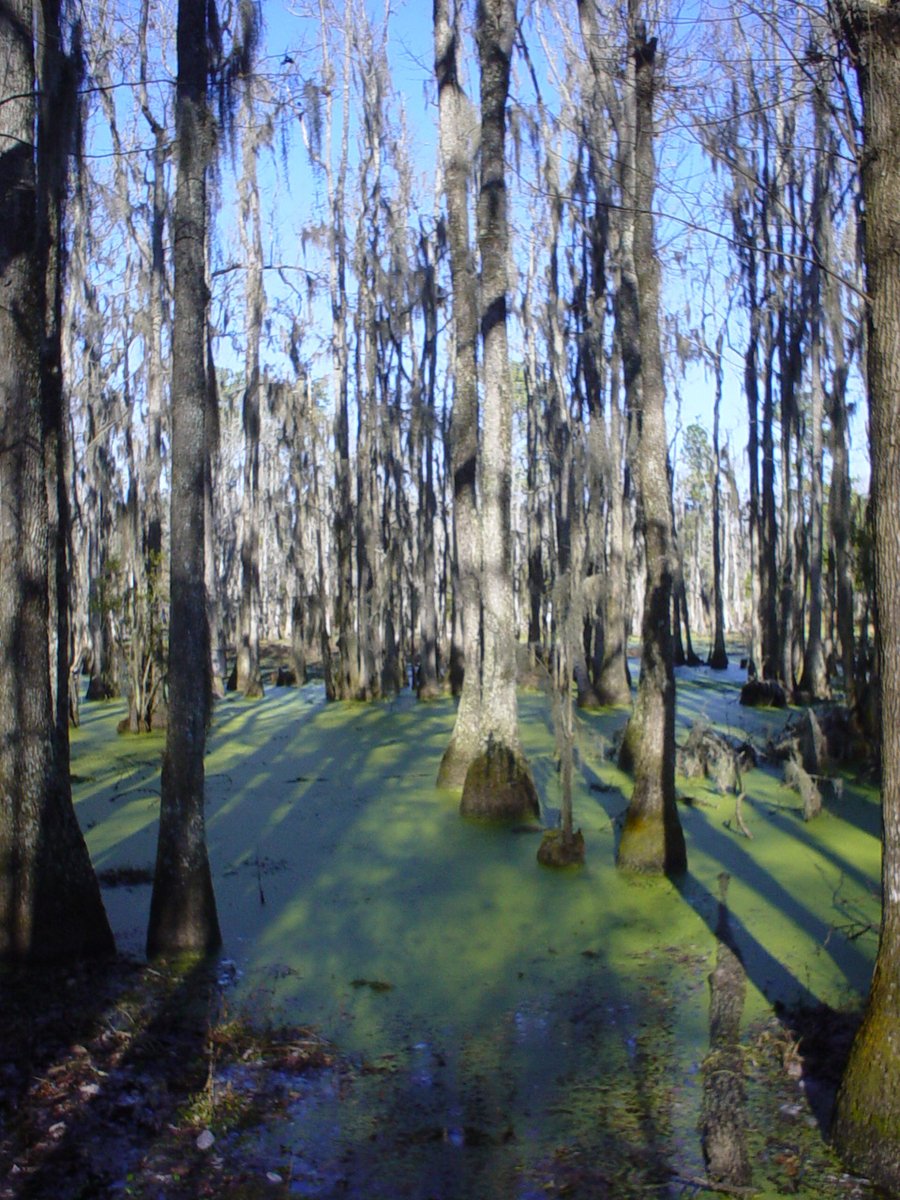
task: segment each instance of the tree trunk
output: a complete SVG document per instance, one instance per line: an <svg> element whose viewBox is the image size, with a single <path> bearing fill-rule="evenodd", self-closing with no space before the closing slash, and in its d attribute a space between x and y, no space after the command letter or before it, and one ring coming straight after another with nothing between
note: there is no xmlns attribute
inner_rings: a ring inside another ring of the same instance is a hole
<svg viewBox="0 0 900 1200"><path fill-rule="evenodd" d="M624 425L620 400L619 369L621 358L617 333L612 355L609 412L606 433L604 477L609 497L609 504L606 545L606 576L601 597L602 651L595 669L595 690L601 705L629 705L631 701L631 681L627 656L628 643L626 528L628 509L626 489L628 485L621 466L623 446L622 430Z"/></svg>
<svg viewBox="0 0 900 1200"><path fill-rule="evenodd" d="M716 381L713 422L713 444L712 517L713 552L714 635L708 663L713 669L722 670L728 667L728 658L726 649L722 571L722 537L720 507L721 495L720 479L721 469L719 426L723 379L722 354L724 333L720 332L717 339L714 362Z"/></svg>
<svg viewBox="0 0 900 1200"><path fill-rule="evenodd" d="M49 557L48 481L55 486L58 464L45 448L46 424L42 409L41 356L46 328L45 289L49 231L38 226L47 216L47 175L38 175L37 167L61 169L39 157L35 140L35 98L39 85L45 99L57 94L47 73L60 52L58 10L54 4L44 6L42 79L36 80L32 3L13 0L0 10L0 61L4 61L0 117L0 209L0 294L0 536L0 721L4 732L0 745L0 959L31 962L112 953L114 946L88 853L72 805L68 767L67 725L57 722L51 677L51 614L48 572L57 562ZM39 126L43 136L50 114L45 111Z"/></svg>
<svg viewBox="0 0 900 1200"><path fill-rule="evenodd" d="M820 80L814 94L816 145L822 147L816 159L813 199L813 259L809 292L810 326L807 353L811 361L811 408L812 458L810 479L809 562L809 608L807 637L799 691L811 699L826 699L829 691L822 634L824 531L823 429L825 411L824 383L822 373L825 350L822 329L823 269L828 270L827 254L826 211L831 202L829 192L830 157L826 152L828 137L826 122L824 85Z"/></svg>
<svg viewBox="0 0 900 1200"><path fill-rule="evenodd" d="M483 349L483 420L481 470L481 506L483 643L481 668L482 714L480 749L467 772L460 804L463 815L507 820L540 815L537 794L519 742L516 685L515 624L513 600L511 510L512 460L512 403L507 334L508 240L505 151L506 145L506 110L516 18L516 0L482 0L477 11L477 37L481 75L481 186L478 204L478 237L481 267L481 337Z"/></svg>
<svg viewBox="0 0 900 1200"><path fill-rule="evenodd" d="M604 493L606 502L606 526L603 541L603 579L593 637L592 673L594 693L600 705L622 705L631 703L631 688L627 662L625 513L626 483L622 474L622 422L618 381L621 365L621 328L617 315L609 370L610 390L607 419L602 412L601 393L605 354L602 332L607 298L607 254L610 238L610 207L612 183L609 173L609 137L604 120L604 98L609 88L607 52L600 35L595 0L578 0L579 31L591 71L590 98L587 126L590 143L589 166L595 194L590 233L592 270L589 333L584 351L588 381L593 471L591 507L596 510Z"/></svg>
<svg viewBox="0 0 900 1200"><path fill-rule="evenodd" d="M163 562L163 520L162 471L165 386L163 358L168 286L164 248L168 203L166 183L166 164L170 132L164 121L158 121L151 110L147 83L150 0L141 0L138 38L140 58L139 102L153 138L152 175L149 186L149 268L141 271L146 286L145 381L147 411L142 434L132 438L137 459L137 447L143 445L143 458L136 473L135 518L140 536L133 539L132 562L129 704L127 727L130 733L149 731L162 704L166 668L164 596L161 581ZM143 416L136 410L131 419L136 422Z"/></svg>
<svg viewBox="0 0 900 1200"><path fill-rule="evenodd" d="M453 733L440 763L437 784L443 787L462 787L469 766L479 749L481 728L480 649L480 602L481 538L477 513L476 486L478 462L477 319L478 283L469 239L468 182L471 165L466 119L469 106L458 78L459 10L455 4L452 22L448 0L434 0L435 66L438 88L440 120L440 144L446 205L452 296L454 393L450 427L450 463L453 480L454 540L456 558L454 596L461 617L463 648L453 645L451 670L462 657L464 670Z"/></svg>
<svg viewBox="0 0 900 1200"><path fill-rule="evenodd" d="M337 85L327 46L328 32L323 8L321 26L323 50L323 83L326 89L323 169L325 173L328 197L329 233L329 286L331 309L332 388L334 403L334 460L335 498L332 527L336 561L334 595L337 654L332 666L332 677L326 684L328 694L337 699L351 699L357 692L357 653L353 617L353 514L350 451L347 310L347 254L345 218L346 181L349 151L351 29L348 3L345 10L343 61L340 89L342 104L339 159L336 172L332 161L333 99Z"/></svg>
<svg viewBox="0 0 900 1200"><path fill-rule="evenodd" d="M525 498L526 554L526 587L528 598L528 642L533 660L544 659L547 641L548 573L545 569L545 531L547 502L543 466L548 456L545 444L545 395L540 381L541 369L538 364L537 335L540 323L532 306L537 260L536 247L532 244L522 302L522 320L525 342L523 368L523 378L526 395L526 494Z"/></svg>
<svg viewBox="0 0 900 1200"><path fill-rule="evenodd" d="M748 517L750 550L750 582L751 586L748 661L754 675L762 668L762 639L760 569L759 440L759 405L758 382L759 344L759 312L756 302L755 255L748 247L747 254L749 261L744 270L746 299L749 327L748 341L744 357L744 388L748 411L748 434L747 453L749 477ZM740 236L740 222L735 215L736 233Z"/></svg>
<svg viewBox="0 0 900 1200"><path fill-rule="evenodd" d="M421 240L422 301L425 332L423 348L422 385L420 392L418 471L421 518L419 534L421 563L421 605L419 619L419 663L417 691L420 700L435 699L441 692L438 674L438 627L436 603L436 574L435 531L437 520L437 506L434 478L435 395L437 382L437 351L438 337L435 269L429 239L423 236Z"/></svg>
<svg viewBox="0 0 900 1200"><path fill-rule="evenodd" d="M779 637L777 591L778 583L777 558L777 533L775 487L775 454L774 431L775 404L771 338L766 336L764 357L765 369L761 442L762 451L759 535L759 570L762 677L776 679L784 674L779 651L780 641ZM791 423L782 411L785 439ZM786 546L785 562L790 563L790 550Z"/></svg>
<svg viewBox="0 0 900 1200"><path fill-rule="evenodd" d="M846 705L852 710L857 700L855 657L853 585L853 569L850 545L852 512L848 440L848 423L846 393L848 368L844 347L844 319L837 283L830 271L826 276L824 287L825 311L830 330L834 368L827 406L830 430L830 449L832 464L828 517L830 537L834 555L836 623Z"/></svg>
<svg viewBox="0 0 900 1200"><path fill-rule="evenodd" d="M668 477L665 420L665 390L659 328L660 274L653 233L654 154L653 149L653 108L656 85L656 38L648 38L637 0L629 0L628 137L623 174L623 208L634 235L631 255L624 238L622 282L629 315L625 328L635 336L631 345L623 343L623 359L631 380L627 390L633 433L633 469L645 549L646 584L642 622L642 657L637 699L625 740L633 755L634 785L617 854L617 865L630 871L678 874L686 870L686 851L675 799L675 683L672 657L671 614L673 563L671 494Z"/></svg>
<svg viewBox="0 0 900 1200"><path fill-rule="evenodd" d="M174 319L172 361L171 563L169 667L169 716L163 765L159 837L146 949L149 956L215 951L221 941L205 838L204 793L204 755L211 704L210 634L206 606L204 561L207 389L206 177L213 137L206 98L208 82L208 8L201 0L179 0L177 39L177 172L174 237Z"/></svg>
<svg viewBox="0 0 900 1200"><path fill-rule="evenodd" d="M823 581L822 577L824 528L823 441L824 404L822 372L822 347L819 314L813 314L811 344L808 351L811 358L811 429L812 435L808 540L809 576L809 602L808 625L802 672L798 687L799 692L809 699L826 699L829 694L822 634Z"/></svg>
<svg viewBox="0 0 900 1200"><path fill-rule="evenodd" d="M863 1023L855 1039L837 1100L833 1137L845 1162L891 1194L900 1191L900 442L896 435L900 414L900 211L896 205L900 187L900 8L893 2L856 0L843 6L846 38L856 56L865 119L862 182L865 205L864 249L869 303L867 351L873 500L875 508L875 562L878 646L881 686L883 854L882 877L882 925L874 976Z"/></svg>
<svg viewBox="0 0 900 1200"><path fill-rule="evenodd" d="M242 246L245 258L245 374L242 417L244 438L244 468L241 529L241 585L236 672L236 689L248 698L261 698L264 693L259 650L261 597L260 593L259 468L261 371L260 366L260 342L265 303L262 235L257 167L261 131L257 122L251 93L252 79L243 80L242 127L242 171L239 183Z"/></svg>

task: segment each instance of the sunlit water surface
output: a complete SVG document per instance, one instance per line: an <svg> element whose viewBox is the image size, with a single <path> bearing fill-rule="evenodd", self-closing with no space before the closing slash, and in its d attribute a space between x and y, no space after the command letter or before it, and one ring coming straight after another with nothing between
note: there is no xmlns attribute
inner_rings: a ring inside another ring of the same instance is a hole
<svg viewBox="0 0 900 1200"><path fill-rule="evenodd" d="M450 701L421 706L409 695L378 705L326 705L321 686L269 690L263 701L226 700L217 707L207 758L207 834L225 946L226 1003L266 1021L315 1026L343 1055L338 1069L283 1079L287 1116L276 1127L253 1135L261 1166L299 1196L537 1198L555 1190L577 1196L680 1195L704 1171L698 1132L702 1062L709 1048L707 977L715 960L720 872L727 871L730 926L747 970L746 1027L769 1017L774 1002L853 1005L865 991L874 955L878 908L878 797L849 780L815 823L802 823L799 798L767 770L744 775L744 815L752 841L736 832L733 796L719 796L710 783L679 781L690 871L683 883L622 877L613 866L617 823L627 804L628 782L604 756L624 713L584 716L579 725L575 812L588 846L584 869L554 873L536 865L538 834L486 828L459 820L456 797L432 786L453 721ZM153 864L159 798L159 739L116 738L117 705L86 705L72 744L77 808L98 870ZM762 745L785 725L786 713L745 711L737 703L737 672L684 672L679 682L679 741L692 721L702 719ZM560 799L548 702L540 693L521 695L522 733L549 824L556 820ZM149 904L149 886L103 889L120 948L141 954Z"/></svg>

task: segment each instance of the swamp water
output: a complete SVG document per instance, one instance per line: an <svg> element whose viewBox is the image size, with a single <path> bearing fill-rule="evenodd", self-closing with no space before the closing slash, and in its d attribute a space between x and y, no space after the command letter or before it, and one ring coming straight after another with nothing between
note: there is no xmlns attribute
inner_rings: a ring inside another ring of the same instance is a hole
<svg viewBox="0 0 900 1200"><path fill-rule="evenodd" d="M450 701L420 706L411 695L377 705L326 705L320 684L268 690L264 701L225 700L216 709L207 758L207 832L224 945L225 1004L274 1024L311 1025L336 1045L342 1066L284 1080L285 1117L274 1126L229 1138L253 1138L261 1178L293 1195L360 1198L603 1197L702 1195L703 1064L710 1050L710 975L717 961L721 874L727 872L729 937L747 973L741 1024L748 1038L772 1019L773 1004L854 1007L866 992L876 946L880 859L878 794L848 778L817 820L804 825L801 800L769 769L745 774L743 816L753 840L738 835L732 795L718 795L711 782L679 780L690 873L682 883L622 877L614 867L617 822L626 807L629 783L604 756L624 712L580 717L574 806L588 846L585 868L556 873L537 866L535 834L485 828L459 820L456 797L432 786L454 716ZM129 878L124 868L153 868L159 795L160 738L116 738L120 705L85 705L72 749L75 800L96 867L103 878ZM788 1098L755 1096L753 1054L748 1054L748 1131L753 1182L760 1195L823 1195L842 1187L797 1080L786 1079ZM694 720L753 740L759 750L786 722L785 712L745 710L738 705L739 672L679 671L679 743ZM549 825L555 823L559 794L548 700L538 693L520 695L522 734ZM151 888L141 884L103 888L120 950L142 953ZM788 1163L783 1128L774 1143L770 1122L795 1123L802 1144L816 1143L817 1164Z"/></svg>

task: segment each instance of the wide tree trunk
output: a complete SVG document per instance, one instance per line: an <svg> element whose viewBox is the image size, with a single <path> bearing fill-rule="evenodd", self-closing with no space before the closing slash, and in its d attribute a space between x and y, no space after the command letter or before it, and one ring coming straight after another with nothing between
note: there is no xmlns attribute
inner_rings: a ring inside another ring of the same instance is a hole
<svg viewBox="0 0 900 1200"><path fill-rule="evenodd" d="M0 959L35 961L111 953L114 948L98 886L72 804L68 767L67 725L56 720L51 673L58 669L49 652L58 635L52 630L48 570L56 570L50 555L48 485L55 488L59 461L47 452L45 416L59 422L62 409L44 413L41 356L46 329L46 256L50 248L38 214L47 217L46 176L38 178L35 130L36 63L33 38L34 10L29 0L14 0L0 8L0 61L4 62L0 104L0 262L0 526L0 726ZM42 33L46 39L59 38L58 7L48 3ZM43 70L40 86L45 97L55 93Z"/></svg>
<svg viewBox="0 0 900 1200"><path fill-rule="evenodd" d="M539 814L539 801L519 742L516 686L515 621L513 598L511 516L512 459L512 401L507 339L508 237L505 152L506 142L506 110L516 18L516 0L482 0L477 9L477 37L481 75L481 183L477 217L481 272L481 336L483 351L483 420L481 466L482 611L483 615L481 679L482 701L480 750L467 769L460 807L463 815L501 819L516 819Z"/></svg>
<svg viewBox="0 0 900 1200"><path fill-rule="evenodd" d="M469 106L459 82L459 12L454 4L454 19L450 20L450 0L434 0L435 64L439 100L441 153L447 218L452 297L454 390L450 429L450 465L453 481L454 541L455 552L454 599L461 616L462 648L455 639L451 651L451 673L463 662L463 676L453 733L441 761L437 782L442 787L462 787L469 766L479 749L481 725L480 652L480 596L481 542L478 522L476 489L478 454L477 331L477 279L469 238L468 183L471 166L466 117Z"/></svg>
<svg viewBox="0 0 900 1200"><path fill-rule="evenodd" d="M621 233L611 222L610 136L607 113L609 94L608 48L601 35L596 0L578 0L579 31L590 69L589 109L586 126L589 143L589 170L595 194L590 226L592 273L589 306L588 329L584 355L591 426L590 437L592 471L590 508L596 512L603 499L606 506L601 585L593 634L592 671L593 690L599 705L630 705L631 690L627 659L626 483L622 466L622 421L618 379L621 368L621 322L617 319L608 374L610 381L607 417L602 410L602 380L607 373L603 337L608 282L607 253Z"/></svg>
<svg viewBox="0 0 900 1200"><path fill-rule="evenodd" d="M623 175L623 205L632 233L632 254L623 238L623 280L627 335L623 342L623 357L629 378L627 391L632 427L632 459L645 552L646 582L641 634L642 654L638 694L624 743L633 760L634 785L617 854L618 865L626 870L679 874L686 869L686 850L675 799L675 686L671 630L671 604L673 573L672 516L665 423L665 391L659 329L660 273L653 232L654 155L653 150L653 109L656 80L656 38L648 38L636 0L630 0L630 66L626 107L630 110L629 131L633 146L626 145Z"/></svg>
<svg viewBox="0 0 900 1200"><path fill-rule="evenodd" d="M865 205L864 251L869 302L867 352L874 521L878 654L881 678L882 800L883 822L882 925L873 981L862 1025L855 1040L838 1097L833 1132L835 1143L847 1164L893 1195L900 1192L900 443L896 435L900 414L900 210L896 204L900 189L900 5L894 0L857 0L844 6L845 36L856 56L864 114L864 152L862 156L862 182Z"/></svg>
<svg viewBox="0 0 900 1200"><path fill-rule="evenodd" d="M146 949L150 956L214 951L221 941L205 837L204 792L204 757L211 702L210 636L205 595L205 501L207 388L206 178L213 136L207 101L208 8L202 0L180 0L178 9L177 170L174 236L174 318L172 363L171 568L169 663L169 715L163 764L159 837Z"/></svg>

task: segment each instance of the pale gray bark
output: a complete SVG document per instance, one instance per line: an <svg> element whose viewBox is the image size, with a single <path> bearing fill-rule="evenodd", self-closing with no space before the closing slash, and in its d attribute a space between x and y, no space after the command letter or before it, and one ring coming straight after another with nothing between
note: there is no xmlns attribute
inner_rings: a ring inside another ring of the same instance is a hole
<svg viewBox="0 0 900 1200"><path fill-rule="evenodd" d="M686 870L686 851L675 798L675 687L670 623L673 565L671 490L668 477L665 420L665 389L660 341L660 271L653 231L654 149L653 111L656 88L656 39L648 37L638 0L629 0L629 66L625 87L625 127L621 132L623 217L621 322L624 326L622 341L631 432L631 458L645 552L645 592L641 631L641 673L635 706L624 741L633 763L634 785L617 853L618 866L628 870L677 874Z"/></svg>
<svg viewBox="0 0 900 1200"><path fill-rule="evenodd" d="M440 120L440 148L446 205L452 296L454 392L450 428L450 468L453 479L454 546L455 550L454 592L463 635L463 647L454 642L451 652L451 672L463 661L463 676L453 733L439 767L438 786L462 787L469 764L479 750L481 724L480 653L480 609L481 535L478 522L476 485L479 444L479 422L477 380L477 280L469 233L469 179L472 169L472 150L476 134L472 108L459 83L459 13L457 0L434 0L435 68L437 78Z"/></svg>
<svg viewBox="0 0 900 1200"><path fill-rule="evenodd" d="M477 11L477 38L481 76L480 188L477 215L481 276L480 321L483 356L483 416L480 467L480 519L482 550L481 748L469 766L463 787L460 811L465 815L506 819L538 814L540 804L519 742L516 685L515 618L513 599L511 508L512 472L512 403L507 330L507 304L509 239L506 186L506 126L511 57L516 26L516 0L482 0Z"/></svg>
<svg viewBox="0 0 900 1200"><path fill-rule="evenodd" d="M605 527L602 531L603 555L598 618L594 629L593 690L601 705L630 704L631 690L627 662L626 605L626 554L624 458L619 383L621 368L620 329L614 333L609 375L610 383L606 413L603 409L601 387L604 352L602 341L607 284L606 269L608 250L612 275L618 277L614 242L620 236L609 216L613 181L608 177L610 152L607 109L619 107L611 88L609 76L610 49L602 34L595 0L578 0L579 29L589 68L588 112L586 126L589 143L589 168L595 195L591 226L592 282L588 334L584 351L588 364L587 377L591 424L589 461L592 466L592 510L599 510L605 501Z"/></svg>

